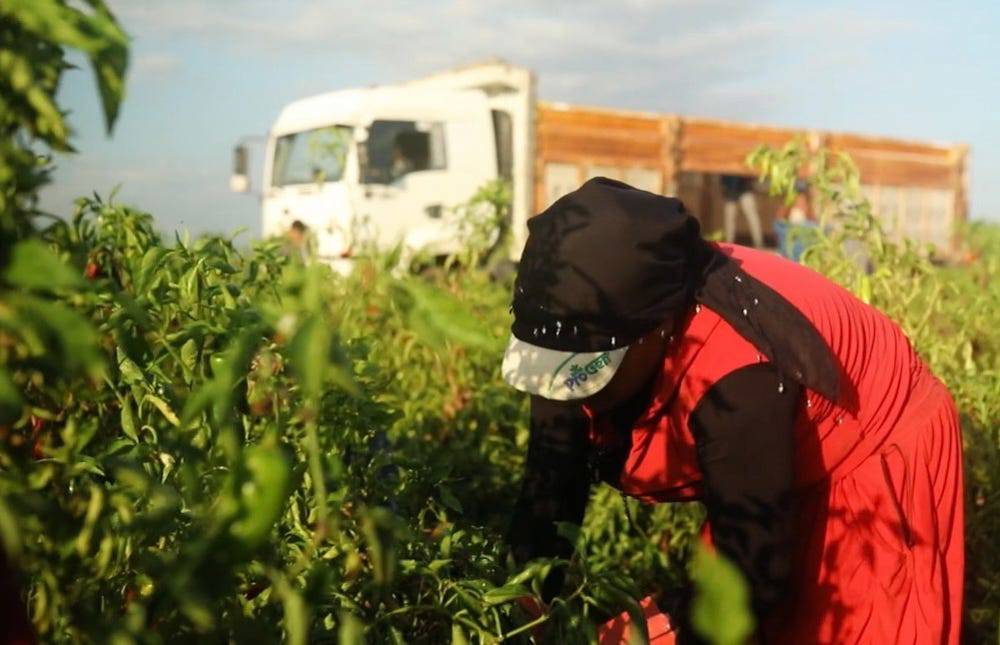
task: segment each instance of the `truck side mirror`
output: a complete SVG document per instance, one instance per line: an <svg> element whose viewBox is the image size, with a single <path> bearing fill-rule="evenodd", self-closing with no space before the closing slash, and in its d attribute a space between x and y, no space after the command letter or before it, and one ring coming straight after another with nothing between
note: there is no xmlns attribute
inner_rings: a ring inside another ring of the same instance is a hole
<svg viewBox="0 0 1000 645"><path fill-rule="evenodd" d="M241 144L234 148L233 165L233 171L230 180L230 189L232 192L245 193L250 191L250 185L248 171L248 150L245 145Z"/></svg>

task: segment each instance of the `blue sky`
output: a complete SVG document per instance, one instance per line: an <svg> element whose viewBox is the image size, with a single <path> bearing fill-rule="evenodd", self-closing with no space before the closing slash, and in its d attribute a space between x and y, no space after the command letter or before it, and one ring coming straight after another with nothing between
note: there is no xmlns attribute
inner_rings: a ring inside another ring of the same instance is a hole
<svg viewBox="0 0 1000 645"><path fill-rule="evenodd" d="M259 209L255 198L227 192L232 144L243 135L264 135L283 104L303 96L334 89L390 82L494 56L534 68L538 76L540 97L544 99L971 144L972 217L1000 219L1000 56L1000 2L840 2L712 0L619 0L610 2L513 0L401 1L239 0L107 0L134 41L126 100L112 138L106 138L90 72L70 72L60 92L62 104L71 110L79 154L60 158L54 184L43 192L43 208L68 215L73 197L97 191L104 194L120 183L119 199L154 213L161 229L230 232L240 227L259 232Z"/></svg>

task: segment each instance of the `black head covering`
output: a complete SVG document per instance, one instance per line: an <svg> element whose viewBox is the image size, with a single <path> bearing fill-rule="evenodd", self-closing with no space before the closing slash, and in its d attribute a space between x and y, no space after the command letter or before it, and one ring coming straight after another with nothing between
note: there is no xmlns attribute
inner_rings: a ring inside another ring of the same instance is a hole
<svg viewBox="0 0 1000 645"><path fill-rule="evenodd" d="M512 334L522 340L547 349L582 352L601 351L627 346L670 318L678 319L698 301L716 311L788 376L835 402L840 394L840 367L829 347L807 318L777 292L741 270L733 261L701 238L699 222L688 213L680 200L640 190L618 181L598 176L562 198L528 222L529 233L514 286Z"/></svg>

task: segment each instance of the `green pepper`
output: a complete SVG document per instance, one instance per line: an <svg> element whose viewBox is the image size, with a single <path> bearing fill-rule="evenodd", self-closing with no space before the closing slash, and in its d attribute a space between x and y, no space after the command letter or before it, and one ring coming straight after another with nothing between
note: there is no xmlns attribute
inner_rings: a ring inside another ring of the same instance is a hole
<svg viewBox="0 0 1000 645"><path fill-rule="evenodd" d="M240 511L238 518L231 527L232 534L249 550L256 549L267 541L271 530L282 514L287 500L292 490L292 470L290 460L280 448L274 447L254 446L245 450L243 463L246 474L239 491Z"/></svg>

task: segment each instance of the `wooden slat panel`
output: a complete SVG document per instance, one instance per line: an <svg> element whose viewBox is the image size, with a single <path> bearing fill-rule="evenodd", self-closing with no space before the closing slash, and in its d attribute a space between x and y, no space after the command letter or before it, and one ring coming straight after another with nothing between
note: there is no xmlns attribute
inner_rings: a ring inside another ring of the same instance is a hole
<svg viewBox="0 0 1000 645"><path fill-rule="evenodd" d="M805 136L805 132L788 129L755 126L700 119L684 119L682 124L680 146L680 159L682 171L739 174L747 175L752 174L745 164L746 156L758 146L766 144L775 147L781 147L798 135Z"/></svg>
<svg viewBox="0 0 1000 645"><path fill-rule="evenodd" d="M635 143L651 146L659 146L662 142L662 133L658 131L631 130L622 128L599 128L561 125L557 126L547 125L538 129L538 136L542 137L569 140L574 140L578 138L597 138L620 142Z"/></svg>
<svg viewBox="0 0 1000 645"><path fill-rule="evenodd" d="M599 159L617 165L648 165L659 158L662 152L662 138L660 120L643 116L631 116L619 113L586 109L564 110L540 107L538 114L537 137L538 154L544 159L552 158L587 160Z"/></svg>
<svg viewBox="0 0 1000 645"><path fill-rule="evenodd" d="M540 104L537 113L539 129L548 125L565 125L601 128L619 128L657 132L659 128L659 119L655 116L592 108L575 107L567 108L559 108L544 104Z"/></svg>
<svg viewBox="0 0 1000 645"><path fill-rule="evenodd" d="M879 184L906 187L951 188L956 184L956 170L953 165L944 163L931 163L913 160L887 158L858 152L850 153L852 159L860 171L862 180L868 184Z"/></svg>
<svg viewBox="0 0 1000 645"><path fill-rule="evenodd" d="M778 146L785 144L797 135L805 136L807 131L783 128L778 128L708 120L693 118L683 118L683 125L684 138L693 141L715 141L735 143L743 143L752 146L763 144Z"/></svg>
<svg viewBox="0 0 1000 645"><path fill-rule="evenodd" d="M633 164L648 163L655 163L659 160L661 152L660 140L655 139L647 140L625 137L610 137L598 132L586 135L577 135L543 132L539 131L537 144L539 153L543 158L560 157L577 157L581 158L604 157L631 159Z"/></svg>
<svg viewBox="0 0 1000 645"><path fill-rule="evenodd" d="M865 149L840 149L849 154L858 167L864 182L870 184L948 188L953 186L957 178L955 164L939 158L864 150ZM762 143L779 146L788 141L762 141L743 136L726 139L689 137L686 127L681 144L681 167L683 171L721 173L750 174L744 163L747 154Z"/></svg>
<svg viewBox="0 0 1000 645"><path fill-rule="evenodd" d="M680 149L680 167L682 171L727 174L736 174L749 175L753 172L746 166L745 158L759 143L750 142L688 139L686 132L682 135Z"/></svg>
<svg viewBox="0 0 1000 645"><path fill-rule="evenodd" d="M840 133L831 133L729 122L708 119L549 104L542 103L537 110L537 146L536 169L540 171L548 161L577 165L583 177L588 167L598 165L623 168L659 167L663 174L663 189L675 188L677 172L751 174L745 165L746 155L759 145L782 146L799 134L812 145L822 145L850 154L861 171L863 182L868 185L954 190L954 216L963 217L967 208L963 188L966 170L963 146L948 146L924 142Z"/></svg>
<svg viewBox="0 0 1000 645"><path fill-rule="evenodd" d="M832 148L859 152L864 151L869 151L881 154L915 155L933 158L947 163L952 155L952 147L928 143L877 137L838 133L828 133L827 138L828 145Z"/></svg>

